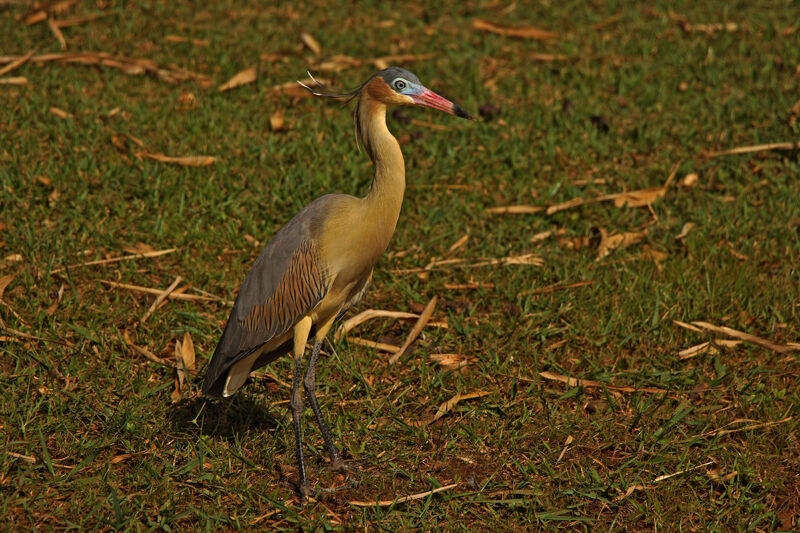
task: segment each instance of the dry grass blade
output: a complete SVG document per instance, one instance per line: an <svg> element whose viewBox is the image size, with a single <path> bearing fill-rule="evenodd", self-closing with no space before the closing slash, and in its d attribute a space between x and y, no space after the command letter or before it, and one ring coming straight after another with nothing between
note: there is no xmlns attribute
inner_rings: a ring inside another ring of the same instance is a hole
<svg viewBox="0 0 800 533"><path fill-rule="evenodd" d="M27 78L23 76L24 77L16 77L0 78L0 85L15 85L20 86L25 85L29 82Z"/></svg>
<svg viewBox="0 0 800 533"><path fill-rule="evenodd" d="M744 146L717 152L710 153L710 157L715 157L727 155L743 154L775 150L789 150L800 149L800 142L782 142L778 143L771 143L759 145Z"/></svg>
<svg viewBox="0 0 800 533"><path fill-rule="evenodd" d="M16 60L11 62L4 67L0 68L0 76L4 75L18 68L28 62L35 52L36 51L32 50Z"/></svg>
<svg viewBox="0 0 800 533"><path fill-rule="evenodd" d="M536 289L530 292L531 295L546 294L552 293L554 292L593 285L596 281L589 280L587 281L581 281L573 283L565 284L556 284Z"/></svg>
<svg viewBox="0 0 800 533"><path fill-rule="evenodd" d="M393 345L379 342L361 338L359 337L347 337L347 341L357 345L375 349L375 350L382 351L390 353L394 353L398 351L400 347Z"/></svg>
<svg viewBox="0 0 800 533"><path fill-rule="evenodd" d="M405 503L410 501L422 499L433 494L449 490L459 485L456 483L451 484L428 491L391 500L384 500L372 502L358 501L349 501L348 504L359 507L385 507Z"/></svg>
<svg viewBox="0 0 800 533"><path fill-rule="evenodd" d="M676 476L689 472L703 468L710 465L714 464L713 460L708 462L698 465L694 467L682 470L669 474L659 476L653 480L653 483L657 483Z"/></svg>
<svg viewBox="0 0 800 533"><path fill-rule="evenodd" d="M157 356L150 351L133 343L131 340L127 330L125 330L123 334L123 339L134 351L143 356L147 359L151 361L165 366L174 367L174 365L168 361Z"/></svg>
<svg viewBox="0 0 800 533"><path fill-rule="evenodd" d="M491 392L485 391L478 391L464 394L457 394L448 400L444 402L438 407L437 411L431 419L417 422L410 424L419 427L435 422L444 416L454 408L460 402L485 396L491 394Z"/></svg>
<svg viewBox="0 0 800 533"><path fill-rule="evenodd" d="M539 372L539 375L546 380L558 381L574 387L578 386L594 388L604 388L611 390L622 392L639 392L659 394L668 392L664 389L652 387L642 387L614 386L592 380L580 379L545 371L547 372Z"/></svg>
<svg viewBox="0 0 800 533"><path fill-rule="evenodd" d="M215 156L209 156L205 155L197 156L179 156L177 157L169 156L159 153L154 153L143 151L138 153L138 155L162 162L176 164L182 166L198 167L207 166L214 164L216 160Z"/></svg>
<svg viewBox="0 0 800 533"><path fill-rule="evenodd" d="M157 295L162 294L164 290L122 283L106 280L99 280L99 282L112 287L138 292ZM194 295L182 293L174 292L168 295L168 299L187 301L216 301L232 305L233 302L214 296Z"/></svg>
<svg viewBox="0 0 800 533"><path fill-rule="evenodd" d="M533 27L517 26L510 26L491 22L480 18L473 19L473 28L477 30L489 32L512 37L541 40L551 40L558 36L556 33Z"/></svg>
<svg viewBox="0 0 800 533"><path fill-rule="evenodd" d="M102 18L117 15L114 13L95 13L88 15L66 19L54 20L54 23L57 28L71 27L87 23Z"/></svg>
<svg viewBox="0 0 800 533"><path fill-rule="evenodd" d="M738 432L749 431L756 429L760 429L777 425L791 421L794 417L790 416L776 421L761 422L732 429L726 429L722 428L705 433L699 436L705 437L716 436L720 436ZM737 420L730 424L741 422Z"/></svg>
<svg viewBox="0 0 800 533"><path fill-rule="evenodd" d="M548 62L561 61L565 61L569 59L569 56L562 54L536 53L532 53L528 56L532 61Z"/></svg>
<svg viewBox="0 0 800 533"><path fill-rule="evenodd" d="M5 451L6 455L19 459L30 464L34 464L38 461L35 457L8 451Z"/></svg>
<svg viewBox="0 0 800 533"><path fill-rule="evenodd" d="M695 357L706 352L709 348L711 344L709 341L696 345L683 350L678 353L679 359L683 360Z"/></svg>
<svg viewBox="0 0 800 533"><path fill-rule="evenodd" d="M674 323L679 326L692 331L700 333L704 331L703 330L697 327L678 320L673 320L673 324Z"/></svg>
<svg viewBox="0 0 800 533"><path fill-rule="evenodd" d="M236 73L235 75L226 82L218 87L218 91L222 92L227 91L240 86L255 82L257 78L257 71L256 67L250 67Z"/></svg>
<svg viewBox="0 0 800 533"><path fill-rule="evenodd" d="M414 313L372 309L368 309L360 313L343 322L336 331L335 338L337 341L357 326L369 320L376 318L416 319L420 316Z"/></svg>
<svg viewBox="0 0 800 533"><path fill-rule="evenodd" d="M415 324L404 343L388 360L388 364L392 365L401 357L404 355L410 346L417 338L429 320L438 301L438 299L435 295L428 303L420 315L418 320Z"/></svg>
<svg viewBox="0 0 800 533"><path fill-rule="evenodd" d="M52 270L50 274L56 274L71 269L88 266L101 265L109 264L121 261L143 258L153 258L175 252L178 248L172 248L170 249L136 254L114 258L109 259L92 261L64 267Z"/></svg>
<svg viewBox="0 0 800 533"><path fill-rule="evenodd" d="M72 114L59 108L55 107L50 107L50 110L49 108L50 113L62 119L66 119L71 118L74 116Z"/></svg>
<svg viewBox="0 0 800 533"><path fill-rule="evenodd" d="M800 350L800 343L794 343L778 344L759 337L724 326L718 326L702 321L695 321L691 324L703 329L720 333L739 339L756 344L779 353L789 353L795 351Z"/></svg>
<svg viewBox="0 0 800 533"><path fill-rule="evenodd" d="M170 286L159 295L140 321L140 323L144 323L147 319L170 294L176 289L178 285L182 280L181 276L176 276L175 280L174 280Z"/></svg>

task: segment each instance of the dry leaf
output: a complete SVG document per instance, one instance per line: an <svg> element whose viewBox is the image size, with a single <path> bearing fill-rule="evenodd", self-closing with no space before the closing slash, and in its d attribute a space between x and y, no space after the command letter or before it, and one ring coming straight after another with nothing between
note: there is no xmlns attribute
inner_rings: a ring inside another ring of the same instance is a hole
<svg viewBox="0 0 800 533"><path fill-rule="evenodd" d="M542 40L548 40L556 38L558 36L556 33L533 27L511 26L495 23L477 18L473 20L473 29L490 32L506 36Z"/></svg>
<svg viewBox="0 0 800 533"><path fill-rule="evenodd" d="M642 241L647 234L646 230L639 232L629 232L609 235L605 229L600 228L601 240L597 253L597 261L609 255L614 250L624 248Z"/></svg>
<svg viewBox="0 0 800 533"><path fill-rule="evenodd" d="M477 361L475 359L462 354L450 353L445 353L441 354L431 354L429 358L436 362L446 370L455 370L464 368L471 362Z"/></svg>
<svg viewBox="0 0 800 533"><path fill-rule="evenodd" d="M658 198L663 198L666 192L666 186L656 188L646 189L617 194L613 199L615 207L643 207L653 204Z"/></svg>
<svg viewBox="0 0 800 533"><path fill-rule="evenodd" d="M191 337L189 332L187 331L184 336L183 341L181 344L181 355L186 369L191 370L195 370L196 356L192 338Z"/></svg>
<svg viewBox="0 0 800 533"><path fill-rule="evenodd" d="M686 222L682 227L681 231L680 232L674 239L679 240L685 238L688 234L695 226L696 225L692 222Z"/></svg>
<svg viewBox="0 0 800 533"><path fill-rule="evenodd" d="M697 173L690 173L685 176L681 182L681 185L685 187L693 187L697 185L699 178Z"/></svg>
<svg viewBox="0 0 800 533"><path fill-rule="evenodd" d="M256 67L249 67L237 73L225 83L219 86L218 91L223 92L256 81L257 77L257 71Z"/></svg>
<svg viewBox="0 0 800 533"><path fill-rule="evenodd" d="M277 132L285 130L285 124L282 111L277 111L271 115L269 121L271 130Z"/></svg>
<svg viewBox="0 0 800 533"><path fill-rule="evenodd" d="M302 32L300 36L302 41L304 45L316 55L320 55L321 51L321 47L317 41L313 36L306 32Z"/></svg>
<svg viewBox="0 0 800 533"><path fill-rule="evenodd" d="M161 153L154 153L143 151L138 153L138 155L162 162L176 164L182 166L188 166L195 167L208 166L214 164L216 157L203 155L199 156L177 156L179 157L168 156Z"/></svg>
<svg viewBox="0 0 800 533"><path fill-rule="evenodd" d="M17 273L13 273L7 275L0 278L0 300L2 300L4 292L13 279L16 277Z"/></svg>
<svg viewBox="0 0 800 533"><path fill-rule="evenodd" d="M731 480L738 475L738 471L735 470L727 474L723 475L721 470L717 468L707 470L706 474L711 481L719 483L723 483L727 482Z"/></svg>

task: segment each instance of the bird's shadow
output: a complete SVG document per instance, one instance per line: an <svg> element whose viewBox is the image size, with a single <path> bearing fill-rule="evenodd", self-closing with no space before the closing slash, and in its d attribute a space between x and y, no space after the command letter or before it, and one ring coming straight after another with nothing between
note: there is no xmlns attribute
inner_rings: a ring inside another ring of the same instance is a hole
<svg viewBox="0 0 800 533"><path fill-rule="evenodd" d="M171 423L174 430L191 434L222 438L228 440L234 440L243 436L251 431L273 431L283 423L276 417L277 413L269 412L263 404L253 400L247 395L236 395L230 398L218 400L201 397L190 398L179 401L171 411Z"/></svg>

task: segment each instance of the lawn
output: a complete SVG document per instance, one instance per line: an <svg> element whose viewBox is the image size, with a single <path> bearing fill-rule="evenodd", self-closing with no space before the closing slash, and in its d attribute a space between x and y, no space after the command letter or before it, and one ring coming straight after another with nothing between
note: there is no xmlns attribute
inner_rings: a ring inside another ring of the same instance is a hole
<svg viewBox="0 0 800 533"><path fill-rule="evenodd" d="M0 4L0 512L10 530L406 530L789 531L800 527L800 31L800 5L794 2L439 2L434 9L411 3L131 2L69 0L38 5L14 0ZM291 357L262 368L235 397L213 402L201 395L203 369L213 352L243 277L276 230L311 200L330 191L364 196L374 169L356 142L350 107L312 96L295 84L310 72L335 88L351 88L390 63L410 69L428 86L478 117L473 123L427 110L404 108L389 113L388 126L403 146L408 184L399 225L366 296L347 318L370 309L411 313L411 318L375 317L329 339L318 370L318 395L343 455L362 464L350 479L324 470L328 454L309 409L303 422L312 484L341 490L301 507L297 493L293 432L288 410ZM411 342L393 365L391 351Z"/></svg>

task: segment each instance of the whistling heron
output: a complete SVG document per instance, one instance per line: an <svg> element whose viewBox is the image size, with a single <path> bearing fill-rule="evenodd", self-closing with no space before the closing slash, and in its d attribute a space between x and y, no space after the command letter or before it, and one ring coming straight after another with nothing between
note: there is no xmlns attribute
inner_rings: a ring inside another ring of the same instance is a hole
<svg viewBox="0 0 800 533"><path fill-rule="evenodd" d="M340 194L329 194L313 201L280 229L264 249L245 278L205 376L204 393L210 396L230 396L242 386L251 371L267 364L291 350L294 357L294 372L290 406L295 430L300 492L304 501L309 492L303 453L301 418L303 403L300 388L302 358L308 338L313 335L314 344L303 384L331 458L331 467L344 472L347 468L334 444L315 395L315 369L323 340L337 318L361 299L369 283L374 266L386 248L396 227L405 189L404 161L399 144L386 125L386 110L389 105L410 105L428 107L461 117L472 118L458 106L424 87L415 75L401 68L390 67L375 74L355 90L347 93L334 93L318 83L323 92L305 87L318 96L358 99L354 114L358 135L376 169L369 193L363 198Z"/></svg>

